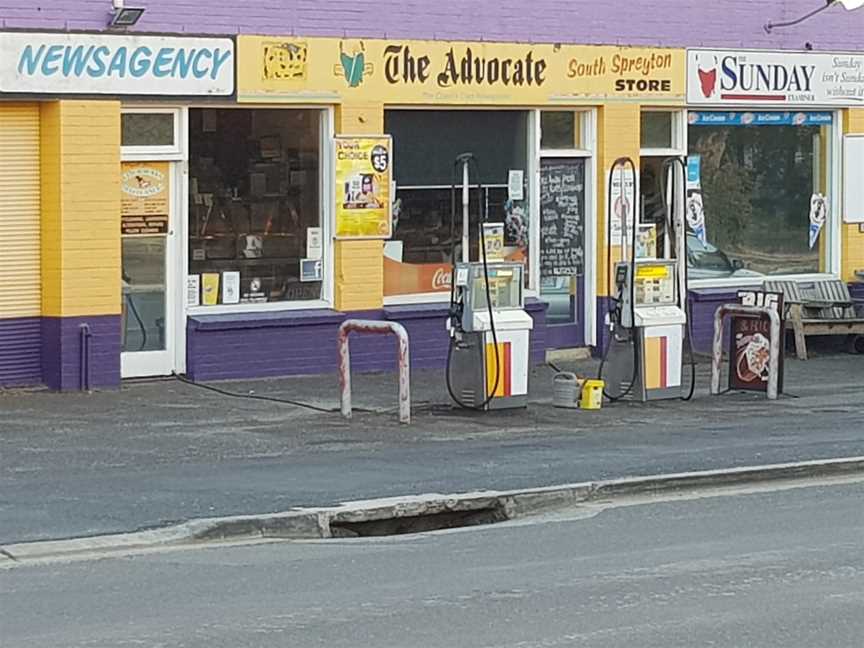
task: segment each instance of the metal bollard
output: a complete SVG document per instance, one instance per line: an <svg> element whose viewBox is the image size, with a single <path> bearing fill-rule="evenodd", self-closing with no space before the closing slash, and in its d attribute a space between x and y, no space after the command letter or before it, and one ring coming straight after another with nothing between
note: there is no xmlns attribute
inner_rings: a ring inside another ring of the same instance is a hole
<svg viewBox="0 0 864 648"><path fill-rule="evenodd" d="M394 334L398 340L399 386L399 419L401 423L406 424L410 423L411 410L410 399L410 363L409 340L407 332L403 326L394 322L348 319L340 326L338 336L341 397L341 413L346 419L350 419L352 415L351 380L349 334L353 332L379 334Z"/></svg>
<svg viewBox="0 0 864 648"><path fill-rule="evenodd" d="M712 358L711 394L717 396L720 392L720 377L722 361L723 333L723 322L727 315L748 315L754 316L768 315L770 322L769 371L767 390L767 399L772 400L778 399L778 388L779 366L781 338L780 317L776 310L769 307L755 306L748 306L737 304L727 304L719 307L715 313L714 322L714 333Z"/></svg>

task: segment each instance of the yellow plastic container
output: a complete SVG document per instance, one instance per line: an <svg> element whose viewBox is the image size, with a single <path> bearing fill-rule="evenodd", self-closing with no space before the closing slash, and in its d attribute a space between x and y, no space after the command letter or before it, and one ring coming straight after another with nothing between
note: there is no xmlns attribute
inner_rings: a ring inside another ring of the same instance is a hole
<svg viewBox="0 0 864 648"><path fill-rule="evenodd" d="M605 386L605 382L601 380L586 380L582 388L580 403L580 409L597 410L602 408L603 392Z"/></svg>

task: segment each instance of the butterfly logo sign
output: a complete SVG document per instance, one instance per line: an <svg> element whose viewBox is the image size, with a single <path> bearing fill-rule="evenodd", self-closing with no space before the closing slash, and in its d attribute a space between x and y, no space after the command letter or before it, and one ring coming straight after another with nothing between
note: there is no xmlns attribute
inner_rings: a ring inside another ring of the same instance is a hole
<svg viewBox="0 0 864 648"><path fill-rule="evenodd" d="M373 72L373 64L366 62L366 55L365 44L361 41L347 49L344 42L340 41L339 48L339 63L334 68L334 74L338 77L343 78L350 88L356 88L363 84L366 77L370 76Z"/></svg>

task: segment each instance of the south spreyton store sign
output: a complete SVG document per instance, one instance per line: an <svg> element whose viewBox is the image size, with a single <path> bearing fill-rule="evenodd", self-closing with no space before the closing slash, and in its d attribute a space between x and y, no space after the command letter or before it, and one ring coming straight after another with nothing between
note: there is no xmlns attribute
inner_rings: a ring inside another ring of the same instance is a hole
<svg viewBox="0 0 864 648"><path fill-rule="evenodd" d="M854 54L832 53L706 50L688 50L687 104L725 106L743 105L802 106L864 106L864 56Z"/></svg>

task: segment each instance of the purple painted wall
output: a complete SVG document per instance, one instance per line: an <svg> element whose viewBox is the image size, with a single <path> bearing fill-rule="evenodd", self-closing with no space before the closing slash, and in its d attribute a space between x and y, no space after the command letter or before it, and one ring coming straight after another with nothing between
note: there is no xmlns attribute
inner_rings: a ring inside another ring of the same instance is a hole
<svg viewBox="0 0 864 648"><path fill-rule="evenodd" d="M0 388L24 386L32 385L41 382L41 318L37 317L0 319Z"/></svg>
<svg viewBox="0 0 864 648"><path fill-rule="evenodd" d="M53 390L70 391L83 389L85 380L82 371L82 348L81 325L88 324L91 333L89 363L89 385L91 389L120 387L121 316L95 316L77 318L43 318L41 327L42 347L42 382Z"/></svg>
<svg viewBox="0 0 864 648"><path fill-rule="evenodd" d="M446 304L386 308L380 311L341 313L329 310L302 311L230 316L197 316L189 319L187 330L187 374L191 379L199 381L292 375L310 375L336 372L338 366L337 331L342 322L349 318L398 321L406 328L409 336L412 368L441 368L445 363L449 341L445 328ZM389 336L351 334L351 367L356 372L393 371L396 366L396 340ZM532 361L536 364L544 362L546 345L545 305L533 300L525 306L534 319L535 329L532 333Z"/></svg>
<svg viewBox="0 0 864 648"><path fill-rule="evenodd" d="M816 49L860 49L864 22L864 9L849 14L839 5L797 27L766 34L761 27L767 22L795 18L823 4L825 0L716 0L708 3L695 0L610 0L602 3L585 0L474 0L439 0L433 3L422 0L381 0L361 6L350 0L315 1L311 0L262 0L250 3L238 3L233 0L141 0L134 4L148 9L135 31L235 34L295 34L317 36L557 42L802 49L808 41ZM111 0L0 0L0 29L104 30Z"/></svg>

